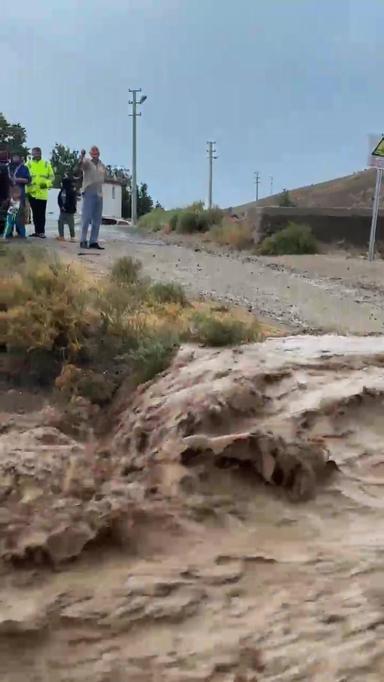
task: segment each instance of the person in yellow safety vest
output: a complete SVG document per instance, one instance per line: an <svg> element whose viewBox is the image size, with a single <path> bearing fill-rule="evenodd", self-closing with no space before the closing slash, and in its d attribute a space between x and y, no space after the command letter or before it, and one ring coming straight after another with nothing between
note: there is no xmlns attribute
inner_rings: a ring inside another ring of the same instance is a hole
<svg viewBox="0 0 384 682"><path fill-rule="evenodd" d="M31 183L27 187L27 195L31 207L35 232L30 236L34 237L45 238L46 209L48 197L48 191L52 186L54 179L54 174L50 162L43 160L42 155L41 148L35 146L32 150L32 159L27 162L27 166L31 176Z"/></svg>

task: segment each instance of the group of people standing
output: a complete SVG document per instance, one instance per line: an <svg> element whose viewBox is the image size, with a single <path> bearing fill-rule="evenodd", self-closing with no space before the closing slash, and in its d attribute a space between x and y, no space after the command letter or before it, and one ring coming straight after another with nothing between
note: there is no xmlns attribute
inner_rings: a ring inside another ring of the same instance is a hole
<svg viewBox="0 0 384 682"><path fill-rule="evenodd" d="M25 226L29 221L29 210L32 214L34 230L30 237L45 239L46 212L48 193L54 182L54 173L50 162L43 159L41 149L34 146L31 158L27 162L18 154L9 155L7 151L0 151L0 235L6 238L13 237L15 230L18 237L26 238ZM103 198L102 189L107 169L101 161L98 147L92 146L88 157L83 149L80 155L77 170L82 176L82 197L83 195L80 248L104 249L98 243L99 232L102 219ZM58 239L65 240L64 231L65 225L69 227L71 241L75 241L75 229L74 218L77 208L77 198L78 194L75 184L75 176L66 175L62 178L58 201L60 213L58 223ZM91 225L90 239L88 243L88 232Z"/></svg>

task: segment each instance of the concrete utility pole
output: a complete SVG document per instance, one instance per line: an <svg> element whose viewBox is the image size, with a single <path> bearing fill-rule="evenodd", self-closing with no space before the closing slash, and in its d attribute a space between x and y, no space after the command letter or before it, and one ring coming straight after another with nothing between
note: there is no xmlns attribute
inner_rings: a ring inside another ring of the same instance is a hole
<svg viewBox="0 0 384 682"><path fill-rule="evenodd" d="M144 94L137 103L137 94L141 92L141 88L139 89L129 89L129 92L132 93L132 100L130 100L128 104L132 105L132 114L129 115L132 117L132 177L131 200L131 214L132 226L136 226L137 220L137 157L136 124L136 117L142 114L137 112L137 104L142 104L147 98Z"/></svg>
<svg viewBox="0 0 384 682"><path fill-rule="evenodd" d="M260 175L258 171L255 171L254 173L255 177L256 195L256 201L258 201L259 197L259 189L260 179Z"/></svg>
<svg viewBox="0 0 384 682"><path fill-rule="evenodd" d="M208 147L207 152L208 152L209 166L209 175L208 198L208 208L212 208L212 204L213 182L213 160L217 159L216 152L216 147L215 149L216 141L208 141L207 143Z"/></svg>
<svg viewBox="0 0 384 682"><path fill-rule="evenodd" d="M273 193L273 184L274 180L273 176L270 176L270 194L272 197Z"/></svg>

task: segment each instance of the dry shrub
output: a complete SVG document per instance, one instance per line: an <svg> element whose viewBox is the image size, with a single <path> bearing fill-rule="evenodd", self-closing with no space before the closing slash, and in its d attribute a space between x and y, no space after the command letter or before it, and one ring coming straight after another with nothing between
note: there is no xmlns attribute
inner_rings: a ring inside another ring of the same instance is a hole
<svg viewBox="0 0 384 682"><path fill-rule="evenodd" d="M234 249L242 250L245 249L249 249L253 247L254 243L251 226L247 223L240 223L226 222L222 225L212 227L209 234L213 240L221 246L228 246Z"/></svg>
<svg viewBox="0 0 384 682"><path fill-rule="evenodd" d="M91 369L77 367L71 363L63 366L62 370L55 382L56 387L69 399L76 396L82 396L92 403L100 405L107 404L111 399L118 386L118 382L104 373L97 372Z"/></svg>
<svg viewBox="0 0 384 682"><path fill-rule="evenodd" d="M124 377L131 376L132 385L151 379L168 366L182 339L216 346L233 345L259 339L259 331L252 316L244 321L230 311L212 311L208 304L190 305L181 285L170 283L150 283L142 277L140 264L127 258L117 260L110 276L97 281L97 288L85 269L64 263L44 251L42 259L37 259L35 254L19 257L16 252L12 256L12 266L8 268L1 284L2 298L6 299L1 312L0 333L4 346L8 378L21 382L28 377L35 383L55 384L66 398L81 396L101 406L109 401Z"/></svg>
<svg viewBox="0 0 384 682"><path fill-rule="evenodd" d="M188 305L188 300L184 290L180 284L171 282L157 282L152 285L150 289L150 294L155 302L162 304L174 303L183 307Z"/></svg>
<svg viewBox="0 0 384 682"><path fill-rule="evenodd" d="M140 261L131 258L126 256L116 260L112 268L111 275L111 280L118 284L132 284L136 282L141 278L142 272L142 265Z"/></svg>
<svg viewBox="0 0 384 682"><path fill-rule="evenodd" d="M207 346L221 347L226 346L234 346L255 341L260 340L261 336L260 328L256 321L248 323L238 318L230 313L219 315L213 312L202 312L198 311L193 314L191 321L191 327L190 331L192 339Z"/></svg>
<svg viewBox="0 0 384 682"><path fill-rule="evenodd" d="M18 366L26 373L31 372L34 378L39 379L39 366L41 369L41 379L44 383L49 380L51 371L56 372L56 365L66 360L75 359L84 344L92 322L91 304L92 294L85 272L73 265L68 265L45 253L43 261L37 259L35 253L21 258L16 250L9 259L14 265L13 275L8 271L1 285L1 289L4 293L4 311L2 315L2 324L4 339L8 353L14 358L13 371L17 371Z"/></svg>

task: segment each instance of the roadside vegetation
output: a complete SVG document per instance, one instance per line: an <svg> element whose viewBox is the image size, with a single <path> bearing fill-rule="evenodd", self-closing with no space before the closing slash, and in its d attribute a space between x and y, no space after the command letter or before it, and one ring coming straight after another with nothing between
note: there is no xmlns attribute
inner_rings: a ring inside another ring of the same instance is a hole
<svg viewBox="0 0 384 682"><path fill-rule="evenodd" d="M167 368L181 343L191 342L212 346L235 345L260 339L262 333L252 314L215 307L213 303L190 302L179 284L151 282L143 276L140 263L127 257L119 259L114 265L109 275L96 281L85 268L64 261L34 246L28 252L13 247L0 252L1 278L0 342L3 352L2 370L9 383L54 386L68 399L80 395L99 405L108 403L125 377L129 377L133 386L149 380Z"/></svg>
<svg viewBox="0 0 384 682"><path fill-rule="evenodd" d="M140 219L139 224L141 228L166 234L193 235L200 235L201 242L206 244L210 242L236 250L248 250L253 251L258 255L275 256L279 255L314 254L319 252L319 245L309 226L292 222L274 234L265 238L259 245L255 246L253 230L251 224L245 220L233 219L219 208L205 209L202 202L196 202L189 206L168 211L161 208L152 211ZM290 199L288 191L285 190L282 195L282 206L294 206Z"/></svg>
<svg viewBox="0 0 384 682"><path fill-rule="evenodd" d="M252 231L250 225L244 221L233 222L218 206L206 210L202 202L195 202L189 206L172 210L156 209L141 218L139 222L139 227L156 232L171 233L183 235L201 234L201 238L206 242L211 241L220 245L239 250L252 248L253 244Z"/></svg>
<svg viewBox="0 0 384 682"><path fill-rule="evenodd" d="M225 218L222 224L212 227L209 234L211 238L211 240L221 246L225 246L237 250L250 250L254 248L254 240L250 224L245 221L235 223Z"/></svg>
<svg viewBox="0 0 384 682"><path fill-rule="evenodd" d="M168 211L161 208L156 209L141 218L139 222L139 226L145 229L149 229L155 232L163 230L167 232L175 232L181 234L203 233L208 231L211 227L222 223L224 214L219 208L205 209L202 202L196 202L184 208L178 208Z"/></svg>
<svg viewBox="0 0 384 682"><path fill-rule="evenodd" d="M303 224L289 223L287 227L264 239L259 245L257 249L258 254L268 256L304 254L314 254L319 252L319 245L309 226Z"/></svg>

